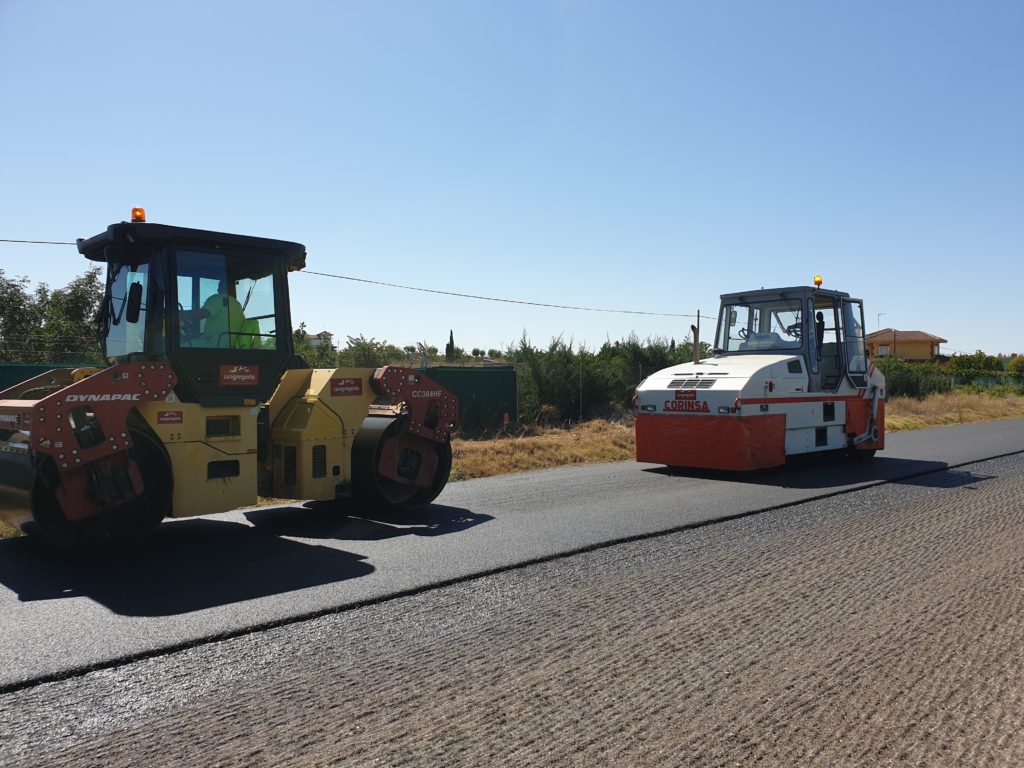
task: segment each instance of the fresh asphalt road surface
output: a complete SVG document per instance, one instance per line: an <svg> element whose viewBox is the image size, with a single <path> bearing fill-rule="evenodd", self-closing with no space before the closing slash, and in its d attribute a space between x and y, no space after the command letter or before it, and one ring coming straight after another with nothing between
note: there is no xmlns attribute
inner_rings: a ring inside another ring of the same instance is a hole
<svg viewBox="0 0 1024 768"><path fill-rule="evenodd" d="M405 519L370 517L355 506L262 508L164 524L151 541L120 562L86 565L53 561L26 539L0 541L0 691L117 661L318 614L570 552L831 495L882 482L920 476L949 467L1024 451L1024 419L887 435L887 449L871 463L813 462L744 476L676 471L634 462L568 468L451 484L428 511Z"/></svg>

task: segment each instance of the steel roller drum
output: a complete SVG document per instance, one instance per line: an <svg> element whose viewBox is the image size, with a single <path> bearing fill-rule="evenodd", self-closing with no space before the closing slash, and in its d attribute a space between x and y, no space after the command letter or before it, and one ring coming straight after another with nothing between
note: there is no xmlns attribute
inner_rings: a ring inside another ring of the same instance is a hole
<svg viewBox="0 0 1024 768"><path fill-rule="evenodd" d="M411 509L427 504L436 498L447 482L451 466L451 448L448 442L435 444L429 447L436 451L437 469L430 486L424 487L397 482L381 475L378 470L384 445L388 439L399 434L405 425L403 417L388 417L370 416L364 420L354 440L352 454L353 494L357 499L372 504L404 509ZM426 449L426 443L420 446Z"/></svg>
<svg viewBox="0 0 1024 768"><path fill-rule="evenodd" d="M15 432L10 439L0 441L0 520L13 527L19 528L32 519L31 495L35 477L26 435L20 432Z"/></svg>

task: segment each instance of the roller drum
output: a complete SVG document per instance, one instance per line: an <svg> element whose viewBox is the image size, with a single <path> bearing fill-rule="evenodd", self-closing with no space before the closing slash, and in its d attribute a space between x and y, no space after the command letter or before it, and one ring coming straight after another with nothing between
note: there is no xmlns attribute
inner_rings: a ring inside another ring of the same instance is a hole
<svg viewBox="0 0 1024 768"><path fill-rule="evenodd" d="M0 520L13 528L21 528L32 519L32 490L35 480L35 473L32 466L31 455L26 444L5 442L0 442Z"/></svg>
<svg viewBox="0 0 1024 768"><path fill-rule="evenodd" d="M371 505L403 510L414 510L427 505L436 498L447 483L451 467L451 449L449 443L420 443L421 449L436 453L436 470L427 487L398 482L382 475L379 469L385 440L400 434L404 426L403 417L392 418L371 416L364 420L354 441L352 453L353 492L355 498Z"/></svg>

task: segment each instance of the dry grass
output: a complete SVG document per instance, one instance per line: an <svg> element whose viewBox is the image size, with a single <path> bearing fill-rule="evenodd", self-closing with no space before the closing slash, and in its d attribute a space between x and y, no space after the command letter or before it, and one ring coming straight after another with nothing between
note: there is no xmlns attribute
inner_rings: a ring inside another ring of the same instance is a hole
<svg viewBox="0 0 1024 768"><path fill-rule="evenodd" d="M922 400L901 397L892 399L886 406L886 431L897 431L1024 417L1024 397L1010 395L1002 397L985 394L952 392L932 395Z"/></svg>
<svg viewBox="0 0 1024 768"><path fill-rule="evenodd" d="M634 458L634 437L632 425L597 420L583 423L568 429L554 428L538 428L535 433L521 436L502 437L490 440L476 440L454 439L453 444L453 459L452 480L461 480L576 464L619 461Z"/></svg>

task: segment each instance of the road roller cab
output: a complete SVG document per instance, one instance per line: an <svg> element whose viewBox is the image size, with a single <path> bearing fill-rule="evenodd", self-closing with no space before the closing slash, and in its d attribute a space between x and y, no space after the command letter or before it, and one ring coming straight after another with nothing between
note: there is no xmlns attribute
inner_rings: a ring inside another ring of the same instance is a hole
<svg viewBox="0 0 1024 768"><path fill-rule="evenodd" d="M166 359L178 377L174 392L179 400L209 406L243 405L247 401L265 402L294 354L287 279L288 273L305 267L305 247L298 243L148 223L141 209L135 209L132 221L111 225L104 233L77 243L80 253L92 260L107 264L106 292L100 308L99 335L108 364Z"/></svg>
<svg viewBox="0 0 1024 768"><path fill-rule="evenodd" d="M139 539L163 519L215 513L257 503L257 496L323 500L354 497L364 504L414 510L431 502L446 484L451 464L450 436L459 423L457 399L421 372L396 367L312 369L294 354L287 273L305 267L306 249L299 243L148 223L141 208L133 211L132 221L115 224L97 236L77 242L85 257L107 264L106 287L98 319L98 337L109 368L53 371L0 392L0 518L69 551L105 551Z"/></svg>

